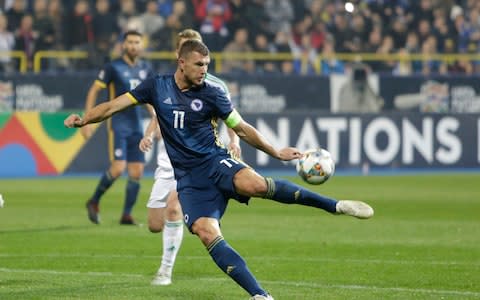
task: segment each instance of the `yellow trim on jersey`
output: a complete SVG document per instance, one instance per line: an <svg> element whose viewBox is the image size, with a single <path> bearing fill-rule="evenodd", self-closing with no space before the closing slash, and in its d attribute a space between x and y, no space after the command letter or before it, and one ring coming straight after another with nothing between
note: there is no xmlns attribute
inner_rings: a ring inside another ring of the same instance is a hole
<svg viewBox="0 0 480 300"><path fill-rule="evenodd" d="M109 100L111 100L115 99L116 96L115 91L115 86L113 82L111 82L108 86L109 94L108 92L109 96Z"/></svg>
<svg viewBox="0 0 480 300"><path fill-rule="evenodd" d="M111 119L108 119L107 122L107 127L108 145L108 153L110 162L113 162L114 160L114 133L112 129Z"/></svg>
<svg viewBox="0 0 480 300"><path fill-rule="evenodd" d="M215 143L218 147L225 148L225 147L220 138L218 132L218 123L217 118L212 118L210 122L212 126L214 138L215 139Z"/></svg>
<svg viewBox="0 0 480 300"><path fill-rule="evenodd" d="M94 81L95 84L102 88L106 88L107 86L107 84L97 79L97 80Z"/></svg>
<svg viewBox="0 0 480 300"><path fill-rule="evenodd" d="M133 104L138 104L138 100L136 99L135 98L131 93L127 92L126 94L128 98L132 101Z"/></svg>
<svg viewBox="0 0 480 300"><path fill-rule="evenodd" d="M235 108L228 116L225 120L225 124L230 128L232 128L236 126L243 120L241 116Z"/></svg>

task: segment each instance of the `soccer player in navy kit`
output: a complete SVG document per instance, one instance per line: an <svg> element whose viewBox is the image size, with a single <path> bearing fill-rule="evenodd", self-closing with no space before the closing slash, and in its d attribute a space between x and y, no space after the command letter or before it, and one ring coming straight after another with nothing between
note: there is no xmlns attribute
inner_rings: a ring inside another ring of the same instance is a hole
<svg viewBox="0 0 480 300"><path fill-rule="evenodd" d="M94 223L99 224L99 203L102 196L119 176L127 169L128 173L128 179L126 189L125 201L122 215L120 219L120 224L131 225L135 224L131 214L132 209L136 202L140 187L139 181L143 174L144 166L144 153L138 149L138 144L143 136L143 129L141 123L142 107L132 107L113 116L108 124L110 167L102 176L93 194L86 204L89 220ZM148 77L153 74L147 63L139 59L142 48L142 34L133 30L125 32L122 46L124 52L122 56L106 64L100 72L88 92L85 110L86 115L92 109L101 90L107 88L110 100L131 90L137 86ZM86 139L92 135L92 127L84 126L81 132Z"/></svg>
<svg viewBox="0 0 480 300"><path fill-rule="evenodd" d="M119 97L114 101L98 105L82 118L74 113L65 119L64 125L68 127L81 127L90 123L100 122L126 108L139 103L150 103L155 109L169 156L174 168L180 202L185 216L184 220L190 231L198 236L219 268L229 276L250 294L253 299L274 299L260 285L248 268L245 261L224 239L220 229L219 222L225 211L229 197L245 203L252 197L259 197L287 204L298 204L320 208L334 214L344 214L362 218L369 218L373 216L373 209L367 204L359 201L337 200L317 194L285 180L264 177L230 156L225 148L219 146L215 129L216 119L222 118L244 141L278 159L286 161L300 158L302 154L295 148L289 147L279 150L275 149L256 129L242 119L222 90L204 81L210 59L208 49L201 41L190 40L183 43L179 52L178 66L174 75L156 76L145 81L135 89Z"/></svg>

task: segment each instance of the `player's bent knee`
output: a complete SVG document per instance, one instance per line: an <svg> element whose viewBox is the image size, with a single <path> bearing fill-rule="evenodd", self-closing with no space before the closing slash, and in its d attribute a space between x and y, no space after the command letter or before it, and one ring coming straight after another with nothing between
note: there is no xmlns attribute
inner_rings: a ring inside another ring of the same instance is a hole
<svg viewBox="0 0 480 300"><path fill-rule="evenodd" d="M217 219L202 217L195 221L191 228L193 233L197 235L205 246L207 246L217 237L221 234Z"/></svg>
<svg viewBox="0 0 480 300"><path fill-rule="evenodd" d="M247 168L244 168L235 175L234 179L234 183L237 193L247 196L262 196L266 193L267 189L267 185L265 181L264 177L252 170Z"/></svg>

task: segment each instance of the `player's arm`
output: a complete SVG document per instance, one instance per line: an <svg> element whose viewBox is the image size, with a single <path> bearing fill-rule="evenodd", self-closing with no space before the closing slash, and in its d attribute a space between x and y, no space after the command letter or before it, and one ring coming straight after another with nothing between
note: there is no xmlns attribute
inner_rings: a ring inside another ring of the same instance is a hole
<svg viewBox="0 0 480 300"><path fill-rule="evenodd" d="M76 114L72 114L64 120L64 125L69 128L78 127L82 127L88 124L101 122L104 120L110 118L114 114L136 104L137 103L128 92L110 101L102 103L94 107L87 112L83 118Z"/></svg>
<svg viewBox="0 0 480 300"><path fill-rule="evenodd" d="M160 130L156 116L152 118L151 119L145 131L144 137L142 139L139 144L139 147L141 151L146 152L150 151L153 145L153 142L154 138L160 138L161 134Z"/></svg>
<svg viewBox="0 0 480 300"><path fill-rule="evenodd" d="M87 94L86 100L85 103L85 113L86 113L92 109L95 105L97 99L100 92L104 87L100 81L95 81L91 86ZM90 138L93 132L93 128L90 126L85 126L81 128L81 133L85 139L86 139Z"/></svg>
<svg viewBox="0 0 480 300"><path fill-rule="evenodd" d="M238 158L242 157L241 156L240 138L239 137L233 129L229 128L227 128L227 133L229 137L230 142L229 140L228 148L233 157Z"/></svg>
<svg viewBox="0 0 480 300"><path fill-rule="evenodd" d="M225 120L225 122L229 128L232 128L239 137L246 142L252 146L280 160L284 160L286 161L300 158L302 156L301 152L297 149L292 147L288 147L280 150L275 149L271 143L256 129L247 122L243 120L239 113L234 109L228 116Z"/></svg>

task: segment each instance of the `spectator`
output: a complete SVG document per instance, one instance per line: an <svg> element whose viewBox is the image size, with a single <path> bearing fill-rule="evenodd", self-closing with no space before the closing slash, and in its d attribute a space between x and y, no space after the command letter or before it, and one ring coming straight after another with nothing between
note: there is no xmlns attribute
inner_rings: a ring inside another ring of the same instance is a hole
<svg viewBox="0 0 480 300"><path fill-rule="evenodd" d="M190 24L188 20L189 16L187 14L187 8L184 1L175 1L172 8L172 12L167 18L164 26L160 28L152 34L150 44L150 49L153 49L155 51L174 51L176 48L176 44L175 44L178 32L185 28L189 28ZM167 67L172 67L169 63Z"/></svg>
<svg viewBox="0 0 480 300"><path fill-rule="evenodd" d="M166 19L167 18L172 14L173 10L173 4L174 0L158 0L158 9L159 15Z"/></svg>
<svg viewBox="0 0 480 300"><path fill-rule="evenodd" d="M172 14L176 15L180 23L179 32L181 29L188 28L192 28L193 24L192 17L192 11L190 5L187 5L187 2L183 0L175 0L173 4L173 10Z"/></svg>
<svg viewBox="0 0 480 300"><path fill-rule="evenodd" d="M232 12L229 4L227 0L193 0L196 18L200 24L200 31L206 44L209 45L210 51L220 51L225 45L229 35L227 23L232 19Z"/></svg>
<svg viewBox="0 0 480 300"><path fill-rule="evenodd" d="M269 31L269 36L274 36L276 31L290 31L291 22L293 21L294 17L294 13L292 5L290 0L266 0L265 5L265 12L269 19L268 27Z"/></svg>
<svg viewBox="0 0 480 300"><path fill-rule="evenodd" d="M284 54L291 54L292 50L291 45L293 45L293 40L292 42L290 33L282 31L278 31L276 34L275 39L273 44L273 48L277 53ZM277 69L281 69L283 74L284 73L286 72L283 72L284 67L283 66L286 61L291 62L291 60L281 60L277 62ZM292 65L292 73L293 71L293 62Z"/></svg>
<svg viewBox="0 0 480 300"><path fill-rule="evenodd" d="M53 20L48 13L48 5L47 0L35 0L34 5L34 28L36 32L38 32L39 37L36 46L36 50L48 50L52 49L55 44L55 38L56 38L54 25Z"/></svg>
<svg viewBox="0 0 480 300"><path fill-rule="evenodd" d="M325 40L327 36L327 33L325 25L322 21L318 21L314 23L313 27L310 31L311 43L313 48L314 47L317 51L321 51L323 47Z"/></svg>
<svg viewBox="0 0 480 300"><path fill-rule="evenodd" d="M77 0L75 4L74 11L70 15L65 21L65 45L67 49L72 50L87 50L89 46L93 45L95 36L92 21L92 16L89 10L89 4L87 0Z"/></svg>
<svg viewBox="0 0 480 300"><path fill-rule="evenodd" d="M262 34L258 34L255 38L255 42L253 48L255 52L265 55L271 54L275 52L275 50L272 45L269 44L268 40L266 35ZM275 62L271 60L267 59L261 59L256 61L256 69L257 73L275 73L277 70Z"/></svg>
<svg viewBox="0 0 480 300"><path fill-rule="evenodd" d="M306 15L303 19L297 21L293 26L293 28L291 32L292 39L295 44L295 45L299 46L302 42L302 38L305 34L309 34L312 24L312 20L311 16Z"/></svg>
<svg viewBox="0 0 480 300"><path fill-rule="evenodd" d="M391 29L389 33L389 34L393 39L394 49L399 49L405 46L407 35L407 24L406 24L404 19L400 18L395 18L392 22Z"/></svg>
<svg viewBox="0 0 480 300"><path fill-rule="evenodd" d="M50 0L48 4L48 14L52 21L55 36L54 41L53 49L59 50L64 49L63 40L64 42L64 31L63 33L64 15L61 0Z"/></svg>
<svg viewBox="0 0 480 300"><path fill-rule="evenodd" d="M252 59L244 58L240 59L233 57L237 54L243 55L247 55L252 52L252 48L248 42L248 32L246 28L241 28L236 31L234 36L234 40L228 44L223 50L224 54L224 62L222 71L228 73L236 73L240 74L249 73L253 73L255 69L255 64Z"/></svg>
<svg viewBox="0 0 480 300"><path fill-rule="evenodd" d="M308 34L304 34L301 39L301 44L292 47L292 52L294 59L293 63L296 74L305 75L313 75L319 73L319 62L316 49L312 47L310 36Z"/></svg>
<svg viewBox="0 0 480 300"><path fill-rule="evenodd" d="M248 33L253 37L260 33L267 34L268 36L269 30L269 19L267 14L265 10L265 0L244 0L245 9L243 17L243 27L247 29Z"/></svg>
<svg viewBox="0 0 480 300"><path fill-rule="evenodd" d="M136 9L136 5L134 0L120 0L120 11L117 17L117 24L121 32L125 32L130 29L134 29L139 31L143 31L143 28L133 28L141 25L137 21L138 15Z"/></svg>
<svg viewBox="0 0 480 300"><path fill-rule="evenodd" d="M436 40L434 36L429 36L422 44L421 48L422 60L422 65L420 72L424 75L430 75L433 73L439 73L441 63L437 60L432 58L432 54L437 54L436 47Z"/></svg>
<svg viewBox="0 0 480 300"><path fill-rule="evenodd" d="M19 28L20 26L21 21L23 17L26 13L26 0L14 0L12 6L6 11L6 15L8 20L8 25L7 30L11 32L13 32Z"/></svg>
<svg viewBox="0 0 480 300"><path fill-rule="evenodd" d="M5 15L0 13L0 52L7 51L13 51L15 44L15 39L13 33L7 30L8 25L8 21ZM11 61L11 57L7 56L0 56L0 71L5 72L9 72L13 70L12 62Z"/></svg>
<svg viewBox="0 0 480 300"><path fill-rule="evenodd" d="M321 73L324 75L328 75L336 73L339 74L343 74L345 71L345 67L344 63L338 60L335 56L334 45L333 41L326 41L323 48L321 53L322 57L321 64Z"/></svg>
<svg viewBox="0 0 480 300"><path fill-rule="evenodd" d="M340 14L336 15L335 19L334 26L332 29L332 34L335 38L335 51L338 52L348 52L349 50L348 44L349 30L347 20L345 16L346 15Z"/></svg>
<svg viewBox="0 0 480 300"><path fill-rule="evenodd" d="M144 34L149 38L153 33L157 31L164 26L165 21L161 15L159 15L157 5L158 7L157 0L149 0L146 5L146 9L145 13L140 16L140 21L144 30Z"/></svg>
<svg viewBox="0 0 480 300"><path fill-rule="evenodd" d="M35 52L36 42L38 38L38 32L35 32L33 28L33 17L27 14L23 16L21 21L20 26L15 33L15 50L23 51L26 55L27 59L27 68L32 71L33 65L33 57Z"/></svg>
<svg viewBox="0 0 480 300"><path fill-rule="evenodd" d="M431 24L427 19L423 19L419 21L417 29L417 33L419 40L423 41L427 39L430 36L431 32Z"/></svg>
<svg viewBox="0 0 480 300"><path fill-rule="evenodd" d="M393 40L392 36L386 35L383 39L381 45L376 52L378 54L384 57L386 55L394 53ZM391 73L395 65L395 61L382 59L382 61L378 64L378 68L374 71L386 72Z"/></svg>
<svg viewBox="0 0 480 300"><path fill-rule="evenodd" d="M96 0L96 4L95 6L96 10L93 19L92 23L95 34L95 44L103 43L107 43L107 46L110 47L117 41L120 29L117 24L117 20L115 14L112 13L110 9L110 4L109 0Z"/></svg>
<svg viewBox="0 0 480 300"><path fill-rule="evenodd" d="M409 52L407 48L403 48L398 51L399 59L396 63L392 73L395 75L403 76L405 75L409 75L413 73L413 68L411 60L409 58Z"/></svg>

